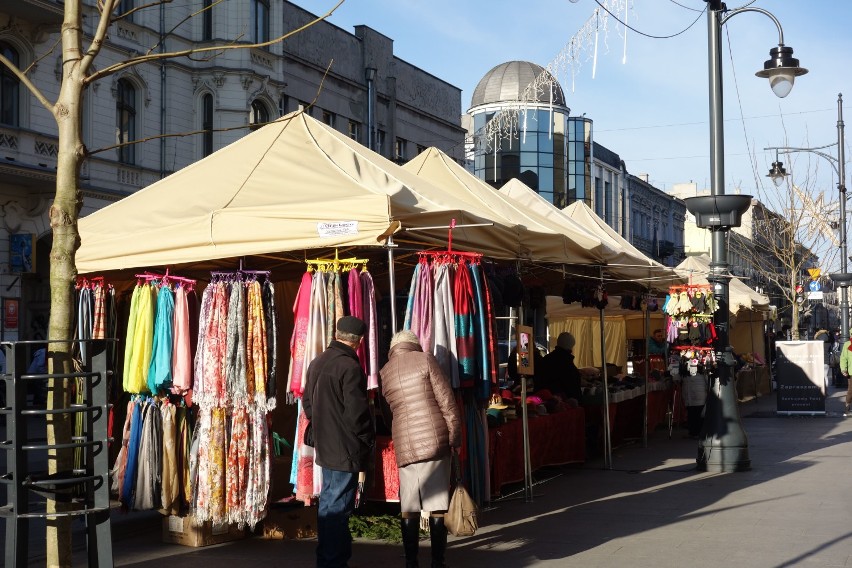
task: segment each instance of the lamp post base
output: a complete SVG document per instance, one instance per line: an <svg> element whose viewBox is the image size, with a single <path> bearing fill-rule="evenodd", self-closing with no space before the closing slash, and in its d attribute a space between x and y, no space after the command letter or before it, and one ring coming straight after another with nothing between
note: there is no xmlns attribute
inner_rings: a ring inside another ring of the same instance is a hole
<svg viewBox="0 0 852 568"><path fill-rule="evenodd" d="M696 468L699 471L715 473L729 473L747 471L751 469L751 464L747 447L727 447L719 445L717 440L706 440L699 444Z"/></svg>
<svg viewBox="0 0 852 568"><path fill-rule="evenodd" d="M741 423L734 380L727 379L732 369L722 366L719 370L719 376L712 377L705 408L705 417L698 447L696 466L699 471L719 473L739 472L750 470L751 466L748 450L748 437Z"/></svg>

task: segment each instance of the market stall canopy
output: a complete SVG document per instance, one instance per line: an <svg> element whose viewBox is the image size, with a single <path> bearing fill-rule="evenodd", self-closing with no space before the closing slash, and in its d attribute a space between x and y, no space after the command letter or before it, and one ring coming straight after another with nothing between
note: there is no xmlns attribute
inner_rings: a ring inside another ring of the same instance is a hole
<svg viewBox="0 0 852 568"><path fill-rule="evenodd" d="M608 273L617 278L628 280L658 290L666 290L670 285L681 283L682 279L673 269L649 258L621 236L583 202L577 201L560 210L518 179L514 178L501 187L500 192L540 215L566 227L580 226L601 240L607 252L604 259Z"/></svg>
<svg viewBox="0 0 852 568"><path fill-rule="evenodd" d="M540 232L563 236L569 256L561 262L601 264L613 252L607 250L601 240L578 224L571 222L560 223L538 214L538 212L508 197L469 172L448 155L436 148L432 147L423 152L403 166L403 168L444 189L448 189L472 207L484 207L503 218L512 219L529 229Z"/></svg>
<svg viewBox="0 0 852 568"><path fill-rule="evenodd" d="M736 277L732 277L729 286L729 312L735 315L742 309L761 312L770 312L769 298L751 288ZM692 284L708 284L707 276L710 272L710 257L706 255L688 257L676 267L677 271Z"/></svg>
<svg viewBox="0 0 852 568"><path fill-rule="evenodd" d="M76 258L79 273L151 266L161 266L295 250L352 246L382 246L387 236L407 227L448 226L453 218L460 226L493 222L493 226L460 228L453 231L453 248L479 252L496 259L526 258L565 263L568 252L558 239L528 229L498 215L483 204L476 206L422 179L304 113L291 113L168 177L80 220L81 245ZM437 229L408 235L419 244L447 245L447 229Z"/></svg>

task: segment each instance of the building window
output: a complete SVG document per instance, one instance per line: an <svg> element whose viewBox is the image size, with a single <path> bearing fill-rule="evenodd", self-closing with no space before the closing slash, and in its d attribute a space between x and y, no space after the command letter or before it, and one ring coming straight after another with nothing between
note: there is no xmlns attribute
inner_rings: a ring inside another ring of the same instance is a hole
<svg viewBox="0 0 852 568"><path fill-rule="evenodd" d="M417 155L418 155L426 151L427 148L425 146L418 144L416 145Z"/></svg>
<svg viewBox="0 0 852 568"><path fill-rule="evenodd" d="M256 130L263 126L269 122L269 112L265 105L259 100L252 101L250 119L250 126L251 130Z"/></svg>
<svg viewBox="0 0 852 568"><path fill-rule="evenodd" d="M404 161L406 158L406 147L407 143L406 140L399 138L396 139L395 147L394 158L399 161Z"/></svg>
<svg viewBox="0 0 852 568"><path fill-rule="evenodd" d="M212 6L212 0L203 0L202 27L202 41L210 41L213 37L213 29Z"/></svg>
<svg viewBox="0 0 852 568"><path fill-rule="evenodd" d="M19 126L20 89L20 80L4 65L0 65L0 124L11 126ZM6 43L0 42L0 53L17 67L19 66L19 56L16 50Z"/></svg>
<svg viewBox="0 0 852 568"><path fill-rule="evenodd" d="M117 91L116 114L117 120L116 131L118 144L127 144L117 147L118 161L125 164L135 164L135 144L128 144L136 139L136 90L127 79L119 79L117 83Z"/></svg>
<svg viewBox="0 0 852 568"><path fill-rule="evenodd" d="M127 13L131 11L134 7L134 0L120 0L119 5L117 12L118 15L122 15ZM126 17L126 21L133 21L133 14L131 14Z"/></svg>
<svg viewBox="0 0 852 568"><path fill-rule="evenodd" d="M297 105L297 110L302 111L304 114L311 115L311 108L310 103L305 102L303 101L299 101Z"/></svg>
<svg viewBox="0 0 852 568"><path fill-rule="evenodd" d="M335 122L336 116L334 113L323 110L322 113L322 122L329 126L333 128L335 127Z"/></svg>
<svg viewBox="0 0 852 568"><path fill-rule="evenodd" d="M203 132L203 156L208 156L213 153L213 96L208 93L202 97L202 117L203 122L202 126Z"/></svg>
<svg viewBox="0 0 852 568"><path fill-rule="evenodd" d="M253 9L253 17L254 35L253 39L255 43L261 43L269 41L270 35L270 5L269 0L254 0L252 5Z"/></svg>
<svg viewBox="0 0 852 568"><path fill-rule="evenodd" d="M382 130L377 130L376 135L375 146L374 151L381 155L385 155L386 132Z"/></svg>
<svg viewBox="0 0 852 568"><path fill-rule="evenodd" d="M350 120L348 123L348 136L352 139L360 142L360 123Z"/></svg>

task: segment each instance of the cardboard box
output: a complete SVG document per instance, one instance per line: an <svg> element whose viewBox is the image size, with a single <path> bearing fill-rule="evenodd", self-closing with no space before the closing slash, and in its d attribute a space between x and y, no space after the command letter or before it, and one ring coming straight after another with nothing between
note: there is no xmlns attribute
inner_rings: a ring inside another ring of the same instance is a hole
<svg viewBox="0 0 852 568"><path fill-rule="evenodd" d="M315 537L317 533L317 507L272 507L262 522L262 539L298 539Z"/></svg>
<svg viewBox="0 0 852 568"><path fill-rule="evenodd" d="M163 519L163 543L173 543L191 547L203 547L241 539L245 537L245 529L237 529L237 524L214 524L208 520L198 526L194 518L171 515Z"/></svg>

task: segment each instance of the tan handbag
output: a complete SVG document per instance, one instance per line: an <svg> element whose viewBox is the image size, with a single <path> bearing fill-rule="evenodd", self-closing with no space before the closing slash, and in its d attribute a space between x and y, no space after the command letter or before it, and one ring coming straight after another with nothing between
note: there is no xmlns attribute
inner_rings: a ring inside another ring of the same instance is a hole
<svg viewBox="0 0 852 568"><path fill-rule="evenodd" d="M449 533L455 536L473 536L478 528L478 507L465 488L461 479L460 469L456 455L454 453L453 458L455 474L455 488L451 497L448 510L445 516L445 525Z"/></svg>

